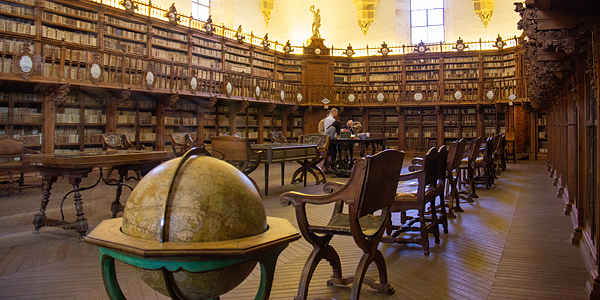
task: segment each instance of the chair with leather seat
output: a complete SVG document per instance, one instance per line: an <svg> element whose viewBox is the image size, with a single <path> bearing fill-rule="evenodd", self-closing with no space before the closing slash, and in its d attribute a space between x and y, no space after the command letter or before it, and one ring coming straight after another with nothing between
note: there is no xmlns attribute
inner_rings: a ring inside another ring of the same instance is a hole
<svg viewBox="0 0 600 300"><path fill-rule="evenodd" d="M467 186L467 191L462 191L458 193L461 195L467 195L463 197L460 197L468 202L473 202L473 198L478 198L478 196L475 192L474 177L475 179L475 163L478 156L479 156L481 143L483 138L479 137L472 140L469 146L465 151L459 167L460 174L458 186Z"/></svg>
<svg viewBox="0 0 600 300"><path fill-rule="evenodd" d="M435 199L439 196L438 183L439 178L438 169L438 150L435 148L431 148L422 160L422 164L416 165L409 169L410 173L400 174L395 198L391 208L392 213L401 212L400 224L390 224L386 230L389 235L382 237L382 242L387 243L409 243L421 245L425 255L429 255L429 233L433 233L436 243L440 242L439 226L440 222L438 218ZM415 231L421 233L415 238L403 236ZM412 217L408 216L407 212L411 210L417 210L417 217ZM429 205L430 217L426 218L426 212ZM444 156L443 163L445 164L447 158ZM414 226L417 222L419 226ZM447 169L444 165L443 170Z"/></svg>
<svg viewBox="0 0 600 300"><path fill-rule="evenodd" d="M479 184L484 184L487 190L492 186L493 182L493 164L494 142L494 137L490 137L486 139L485 146L481 148L483 155L478 157L475 161L474 168L477 173L473 179L473 183L474 187Z"/></svg>
<svg viewBox="0 0 600 300"><path fill-rule="evenodd" d="M459 212L463 212L463 210L460 206L460 197L458 184L460 173L459 167L464 154L467 141L465 139L461 139L461 140L453 142L451 146L448 154L447 167L447 181L446 190L449 191L447 195L449 202L449 207L447 215L450 218L457 218L453 211Z"/></svg>
<svg viewBox="0 0 600 300"><path fill-rule="evenodd" d="M324 185L324 195L309 195L296 192L288 192L280 195L280 201L283 206L294 205L299 228L304 238L313 246L313 250L309 256L303 269L298 288L298 293L295 299L302 300L307 298L308 290L313 273L319 262L323 259L327 260L333 269L332 277L326 284L331 285L346 285L352 283L350 299L359 299L362 282L383 293L392 294L394 290L387 281L387 270L383 255L377 248L386 228L390 221L390 207L394 201L394 196L401 169L404 156L404 152L389 149L374 155L356 160L350 178L346 184L329 182ZM329 244L334 235L341 235L352 236L356 244L363 252L354 276L342 278L341 265L338 252ZM319 225L309 224L306 209L306 204L322 205L336 202L333 214L327 225ZM379 283L364 276L371 262L375 262L379 272ZM347 213L343 213L345 204L347 208Z"/></svg>

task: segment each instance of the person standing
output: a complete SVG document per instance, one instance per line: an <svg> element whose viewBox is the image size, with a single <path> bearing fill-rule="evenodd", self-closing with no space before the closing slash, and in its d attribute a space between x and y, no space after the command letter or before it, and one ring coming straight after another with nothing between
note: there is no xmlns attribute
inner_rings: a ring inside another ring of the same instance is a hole
<svg viewBox="0 0 600 300"><path fill-rule="evenodd" d="M329 113L324 122L324 130L327 130L333 123L336 119L338 114L338 110L336 108L332 108Z"/></svg>

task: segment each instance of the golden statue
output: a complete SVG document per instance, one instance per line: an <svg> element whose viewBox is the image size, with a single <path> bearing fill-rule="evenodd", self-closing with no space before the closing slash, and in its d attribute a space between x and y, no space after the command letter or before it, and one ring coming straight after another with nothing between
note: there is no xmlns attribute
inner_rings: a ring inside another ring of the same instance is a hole
<svg viewBox="0 0 600 300"><path fill-rule="evenodd" d="M310 10L313 14L314 19L312 25L313 38L321 38L319 30L321 23L320 9L316 9L316 12L313 4L310 8Z"/></svg>

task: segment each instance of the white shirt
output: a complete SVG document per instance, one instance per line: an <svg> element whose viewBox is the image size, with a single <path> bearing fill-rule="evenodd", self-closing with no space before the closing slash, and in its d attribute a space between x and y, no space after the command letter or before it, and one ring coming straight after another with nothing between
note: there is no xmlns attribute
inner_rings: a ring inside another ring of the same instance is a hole
<svg viewBox="0 0 600 300"><path fill-rule="evenodd" d="M330 125L332 125L335 120L335 119L332 115L328 115L325 119L324 124L324 129L326 130L328 129Z"/></svg>

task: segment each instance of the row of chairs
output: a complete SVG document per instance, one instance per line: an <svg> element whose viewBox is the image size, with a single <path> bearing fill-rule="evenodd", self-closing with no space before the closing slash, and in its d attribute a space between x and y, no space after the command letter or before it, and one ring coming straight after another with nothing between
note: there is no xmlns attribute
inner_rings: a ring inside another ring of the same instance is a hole
<svg viewBox="0 0 600 300"><path fill-rule="evenodd" d="M404 158L404 152L395 150L385 150L375 155L357 160L347 184L329 182L324 185L325 195L309 195L296 192L288 192L280 195L280 203L284 206L293 205L295 209L299 228L303 236L314 248L306 262L300 280L296 299L306 299L310 282L314 271L322 259L327 260L333 269L333 274L327 285L347 285L352 283L351 299L359 299L362 282L383 293L392 294L394 290L387 281L387 272L384 257L377 248L380 242L389 243L416 243L421 245L425 254L429 254L429 234L433 234L436 243L440 243L440 225L448 233L448 217L454 216L452 210L461 211L459 186L469 184L469 194L473 197L475 185L487 184L488 189L498 173L506 169L506 161L504 136L498 135L485 141L485 147L481 147L483 138L475 138L468 147L465 139L452 144L449 149L445 146L430 149L423 158L413 159L408 169L409 173L400 174ZM361 259L353 276L343 277L338 252L329 244L334 235L350 235L363 252ZM327 225L309 224L306 208L307 204L321 205L335 203L334 211ZM373 261L376 265L379 273L379 283L365 276L368 267ZM400 213L400 223L394 224L391 217L392 213ZM407 234L413 231L419 232L416 238L406 238ZM417 216L408 216L408 210L417 210ZM449 200L450 211L446 211L446 196Z"/></svg>

